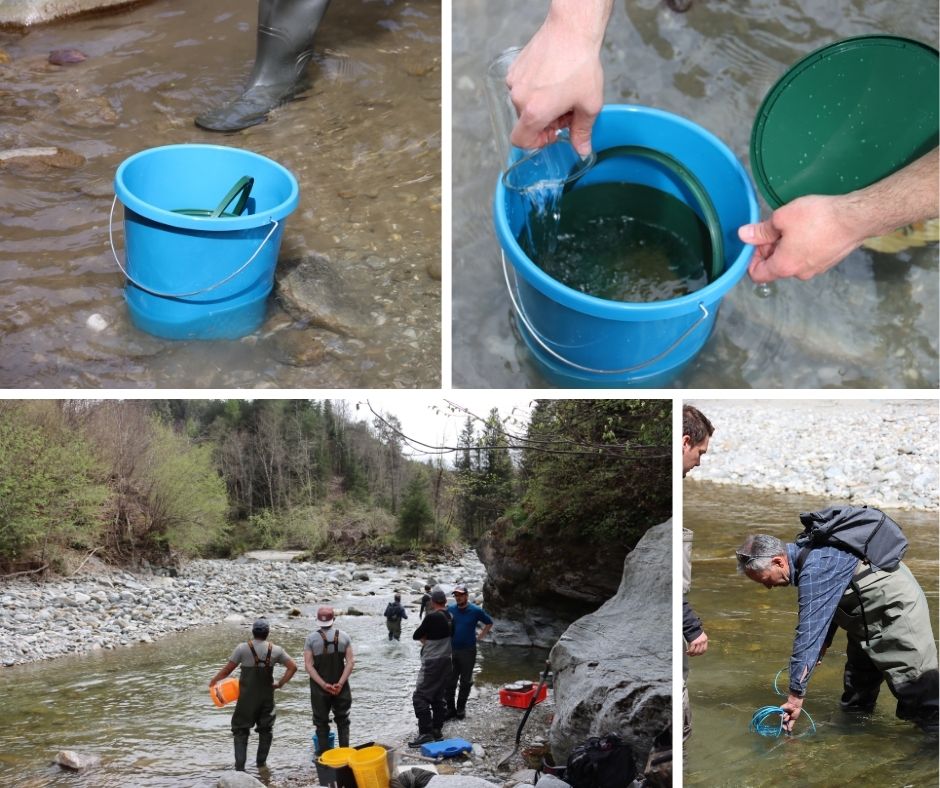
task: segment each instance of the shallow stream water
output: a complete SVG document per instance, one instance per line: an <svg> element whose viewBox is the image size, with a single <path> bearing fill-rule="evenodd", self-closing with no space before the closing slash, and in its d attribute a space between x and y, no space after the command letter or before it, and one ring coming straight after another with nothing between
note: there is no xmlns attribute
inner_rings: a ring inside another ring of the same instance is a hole
<svg viewBox="0 0 940 788"><path fill-rule="evenodd" d="M230 714L234 707L214 708L208 694L208 681L226 661L235 645L247 636L245 626L222 624L147 644L21 666L0 672L0 689L7 721L0 736L0 785L117 788L130 785L151 788L210 787L233 766ZM411 608L400 642L389 642L381 613L388 598L379 595L335 600L338 609L353 606L367 615L338 617L338 626L351 635L356 663L352 677L351 744L377 741L397 748L417 730L411 700L419 664L419 644L410 638L417 623L416 608ZM269 786L316 784L311 745L312 727L308 680L303 670L303 644L316 608L301 607L302 618L275 620L270 640L284 647L300 668L292 681L276 693L277 713L269 774L262 775ZM520 713L497 705L498 687L512 680L537 677L547 655L543 650L481 645L466 722L450 723L445 733L478 741L482 731L503 726L514 733ZM61 748L99 756L102 764L82 775L64 772L51 762ZM258 776L253 764L256 735L249 742L249 772Z"/></svg>
<svg viewBox="0 0 940 788"><path fill-rule="evenodd" d="M694 531L691 604L702 620L709 639L707 653L690 660L689 688L694 730L685 747L684 786L718 786L833 785L936 786L938 778L937 743L894 715L895 702L884 686L873 715L851 719L839 710L846 636L840 631L824 660L812 676L804 705L817 725L817 734L765 739L747 730L752 715L759 707L781 703L773 688L774 675L788 664L796 617L796 591L791 588L766 589L736 573L734 551L749 532L762 531L790 542L801 529L797 514L830 505L829 501L811 497L757 492L746 488L689 481L684 482L684 523ZM936 628L938 605L938 532L936 512L889 511L906 533L911 545L904 560L925 591ZM810 730L802 718L796 722L797 735ZM780 689L786 691L786 673L781 676Z"/></svg>
<svg viewBox="0 0 940 788"><path fill-rule="evenodd" d="M933 244L892 255L858 250L837 267L809 282L788 280L772 284L767 298L745 277L723 300L714 331L700 355L673 385L688 388L871 387L892 388L938 386L938 305L940 301L937 244ZM662 0L619 0L614 7L601 56L605 69L605 102L649 105L688 117L720 137L747 167L751 126L762 98L787 68L809 52L844 37L873 33L889 33L937 44L938 6L926 0L901 4L887 0L798 0L782 5L775 0L695 0L686 14L673 13ZM548 2L502 3L497 14L488 0L453 0L453 382L458 387L530 388L548 386L514 328L490 215L499 164L483 93L486 64L505 47L524 44L543 20Z"/></svg>
<svg viewBox="0 0 940 788"><path fill-rule="evenodd" d="M268 122L236 134L216 134L196 128L192 117L237 95L254 61L258 2L247 0L222 4L156 0L116 13L59 22L22 34L0 32L0 151L52 146L73 152L65 168L0 162L0 388L129 387L435 387L440 379L440 3L433 0L333 2L321 24L308 74L313 84L300 99L277 110ZM149 336L130 325L123 297L123 282L107 242L114 173L122 160L145 148L181 143L211 143L247 148L278 161L294 173L300 183L301 205L286 221L279 259L279 274L301 261L315 261L308 285L317 306L313 315L288 311L272 297L265 325L251 336L231 342L171 342ZM48 64L50 50L78 48L88 59L69 67Z"/></svg>

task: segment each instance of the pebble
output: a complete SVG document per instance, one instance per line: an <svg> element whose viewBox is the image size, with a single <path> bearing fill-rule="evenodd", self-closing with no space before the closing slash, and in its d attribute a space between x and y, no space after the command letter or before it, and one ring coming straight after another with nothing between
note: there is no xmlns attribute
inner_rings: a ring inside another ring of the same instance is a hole
<svg viewBox="0 0 940 788"><path fill-rule="evenodd" d="M88 316L88 320L85 321L85 325L89 327L92 331L96 331L100 332L105 330L108 326L108 321L96 312L95 314Z"/></svg>
<svg viewBox="0 0 940 788"><path fill-rule="evenodd" d="M690 401L714 424L715 432L700 466L689 472L690 479L819 496L833 496L843 503L907 510L938 510L938 410L936 402L922 400L898 401Z"/></svg>
<svg viewBox="0 0 940 788"><path fill-rule="evenodd" d="M285 560L194 560L183 566L174 578L153 571L97 570L69 578L50 579L41 585L23 577L0 582L0 664L6 667L78 653L145 643L195 627L225 623L244 625L262 615L277 622L300 613L299 607L356 595L358 609L349 605L345 614L380 615L386 601L396 590L405 594L405 603L416 609L425 583L441 580L447 583L465 582L470 588L472 601L478 601L486 571L473 551L469 551L451 563L406 567L391 567L344 562L292 562Z"/></svg>

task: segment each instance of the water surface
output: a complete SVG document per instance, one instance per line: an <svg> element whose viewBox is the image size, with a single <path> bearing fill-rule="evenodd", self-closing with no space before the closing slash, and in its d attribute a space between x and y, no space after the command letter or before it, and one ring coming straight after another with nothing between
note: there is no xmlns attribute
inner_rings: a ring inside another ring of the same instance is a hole
<svg viewBox="0 0 940 788"><path fill-rule="evenodd" d="M0 32L0 151L39 146L61 147L81 157L64 168L0 164L0 344L0 387L434 387L440 379L440 4L432 0L386 3L367 0L331 4L317 35L315 57L307 72L313 84L302 99L277 110L272 121L229 136L195 128L192 117L237 95L254 62L257 2L250 0L220 4L156 0L119 13L56 23L21 34ZM121 161L141 149L176 143L212 143L246 148L277 160L293 172L300 183L301 205L286 221L278 268L317 256L309 287L320 290L317 314L290 313L272 300L264 327L244 340L228 342L167 342L142 333L130 325L123 299L123 282L107 242L113 176ZM47 64L50 50L78 48L88 56L83 63L60 67ZM94 315L108 325L99 333L87 323Z"/></svg>
<svg viewBox="0 0 940 788"><path fill-rule="evenodd" d="M215 709L208 696L208 682L247 633L244 626L221 624L146 644L83 656L67 657L0 671L0 690L8 722L0 734L0 785L65 786L88 788L211 786L233 765L230 719L233 706ZM417 624L415 611L404 624L401 642L389 642L382 612L387 599L377 596L336 600L341 609L350 604L368 615L339 617L338 625L351 636L356 662L349 684L352 690L351 739L354 745L374 740L398 747L417 730L411 700L419 665L419 644L409 638ZM276 621L271 637L298 662L299 672L285 688L276 692L277 713L269 785L295 784L306 776L313 783L311 737L313 733L308 680L303 670L303 644L316 608L302 607L303 619ZM482 645L479 650L474 692L467 710L477 719L459 725L517 725L518 712L497 706L498 687L512 680L537 677L547 653L542 650ZM99 755L102 765L82 775L63 772L51 762L61 748ZM256 773L253 764L256 736L249 743L249 772Z"/></svg>

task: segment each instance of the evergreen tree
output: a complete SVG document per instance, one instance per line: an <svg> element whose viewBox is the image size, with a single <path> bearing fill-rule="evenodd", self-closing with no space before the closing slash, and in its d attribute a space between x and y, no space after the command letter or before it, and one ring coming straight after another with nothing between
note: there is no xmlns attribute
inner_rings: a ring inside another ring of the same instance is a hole
<svg viewBox="0 0 940 788"><path fill-rule="evenodd" d="M419 540L423 538L426 526L433 522L433 516L428 497L428 484L426 472L422 469L416 469L408 483L404 494L398 519L399 529L399 535L403 538L409 540Z"/></svg>

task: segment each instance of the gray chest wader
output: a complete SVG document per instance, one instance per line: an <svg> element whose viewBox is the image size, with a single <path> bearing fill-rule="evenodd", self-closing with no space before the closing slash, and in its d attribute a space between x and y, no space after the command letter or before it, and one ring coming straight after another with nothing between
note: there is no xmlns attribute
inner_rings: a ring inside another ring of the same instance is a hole
<svg viewBox="0 0 940 788"><path fill-rule="evenodd" d="M924 594L904 563L890 571L879 571L861 565L846 590L835 613L835 621L848 634L841 706L846 711L872 712L882 681L886 681L897 701L896 716L913 722L926 731L936 734L938 721L938 704L937 655L928 606Z"/></svg>
<svg viewBox="0 0 940 788"><path fill-rule="evenodd" d="M255 650L253 642L249 640L248 645L254 659L254 666L250 667L241 666L239 682L239 696L232 718L231 723L234 739L236 770L244 771L250 728L256 725L259 739L256 763L259 767L265 765L272 742L272 727L276 717L274 700L273 677L273 666L271 662L272 644L268 643L267 654L262 662Z"/></svg>
<svg viewBox="0 0 940 788"><path fill-rule="evenodd" d="M310 685L312 715L318 741L318 755L330 748L329 739L331 710L337 729L338 746L345 747L349 746L349 715L352 699L348 681L338 695L333 695L325 691L311 678ZM332 642L328 640L322 630L317 630L323 641L323 653L313 656L313 664L316 671L327 685L339 682L345 668L345 654L338 651L339 631L335 631Z"/></svg>

